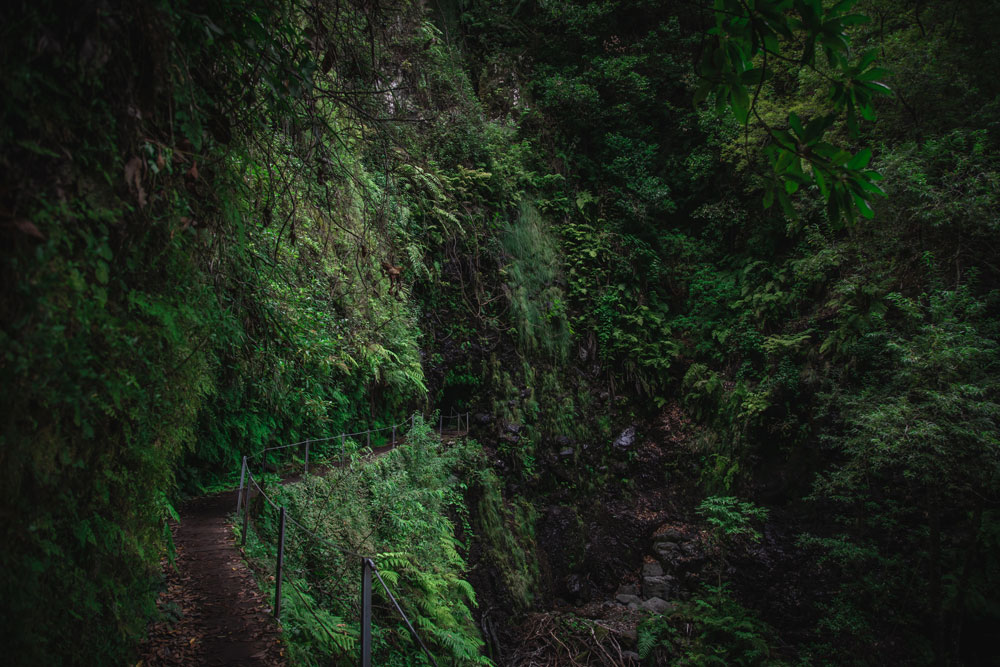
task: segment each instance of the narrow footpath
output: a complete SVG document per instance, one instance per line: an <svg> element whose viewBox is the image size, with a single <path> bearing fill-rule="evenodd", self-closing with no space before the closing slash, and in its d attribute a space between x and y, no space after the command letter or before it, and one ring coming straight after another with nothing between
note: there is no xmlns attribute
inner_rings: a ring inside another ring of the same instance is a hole
<svg viewBox="0 0 1000 667"><path fill-rule="evenodd" d="M236 507L237 492L233 490L193 499L180 508L180 522L172 523L171 528L176 549L176 568L164 562L166 590L159 595L157 605L165 619L150 626L148 639L141 645L139 667L190 665L206 666L235 665L255 667L281 667L287 662L278 624L271 614L271 601L263 598L235 540L229 520ZM381 456L405 443L403 438L370 451L370 459ZM324 475L330 468L341 468L343 461L331 461L311 467L312 474ZM444 430L438 435L445 444L468 432ZM282 484L294 483L302 478L302 470L283 475Z"/></svg>
<svg viewBox="0 0 1000 667"><path fill-rule="evenodd" d="M278 625L270 614L270 602L261 595L250 571L243 561L229 522L229 516L236 508L236 491L230 491L190 500L180 511L181 521L172 527L177 553L177 567L164 566L167 590L160 595L157 604L166 619L150 627L149 637L141 649L141 666L172 665L238 665L269 667L286 664Z"/></svg>

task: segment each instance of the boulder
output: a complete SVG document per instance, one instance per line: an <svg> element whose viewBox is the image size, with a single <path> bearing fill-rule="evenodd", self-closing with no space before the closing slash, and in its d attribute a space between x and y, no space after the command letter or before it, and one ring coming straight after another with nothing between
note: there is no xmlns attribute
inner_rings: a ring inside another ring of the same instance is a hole
<svg viewBox="0 0 1000 667"><path fill-rule="evenodd" d="M636 440L636 426L630 426L624 430L614 442L614 447L621 449L627 449L633 446Z"/></svg>
<svg viewBox="0 0 1000 667"><path fill-rule="evenodd" d="M667 565L668 569L672 569L670 567L677 558L679 558L681 553L678 545L672 542L658 542L653 545L653 550L658 560Z"/></svg>
<svg viewBox="0 0 1000 667"><path fill-rule="evenodd" d="M615 598L618 603L624 605L629 605L633 603L641 603L641 599L636 595L623 594L619 593Z"/></svg>
<svg viewBox="0 0 1000 667"><path fill-rule="evenodd" d="M647 599L654 598L658 598L667 599L671 597L671 593L674 587L674 577L666 574L661 576L649 576L643 577L642 588L642 596Z"/></svg>
<svg viewBox="0 0 1000 667"><path fill-rule="evenodd" d="M678 530L674 528L668 528L661 533L654 536L654 541L658 542L662 541L679 543L685 541L685 536Z"/></svg>
<svg viewBox="0 0 1000 667"><path fill-rule="evenodd" d="M650 562L645 562L642 567L642 578L651 577L656 577L664 575L664 571L660 563L655 561Z"/></svg>
<svg viewBox="0 0 1000 667"><path fill-rule="evenodd" d="M634 584L624 584L618 588L617 593L619 595L638 595L638 586Z"/></svg>
<svg viewBox="0 0 1000 667"><path fill-rule="evenodd" d="M644 601L640 606L647 611L657 614L666 614L672 612L675 608L677 606L659 597L654 597Z"/></svg>

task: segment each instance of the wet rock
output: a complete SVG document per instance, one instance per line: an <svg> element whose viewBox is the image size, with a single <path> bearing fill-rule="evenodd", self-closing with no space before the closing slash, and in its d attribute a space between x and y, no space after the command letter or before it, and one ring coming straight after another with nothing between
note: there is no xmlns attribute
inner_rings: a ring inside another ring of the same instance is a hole
<svg viewBox="0 0 1000 667"><path fill-rule="evenodd" d="M677 606L659 597L654 597L644 601L640 606L647 611L657 614L666 614L672 612L675 608Z"/></svg>
<svg viewBox="0 0 1000 667"><path fill-rule="evenodd" d="M555 443L562 447L567 447L572 444L572 440L568 437L564 435L560 435L555 437Z"/></svg>
<svg viewBox="0 0 1000 667"><path fill-rule="evenodd" d="M685 541L685 536L679 530L672 528L668 528L661 533L655 536L655 541L660 542L672 542L677 543Z"/></svg>
<svg viewBox="0 0 1000 667"><path fill-rule="evenodd" d="M663 575L664 571L659 562L654 561L644 563L642 567L642 576L645 580L646 577L658 577Z"/></svg>
<svg viewBox="0 0 1000 667"><path fill-rule="evenodd" d="M641 604L641 599L636 595L622 594L618 594L615 599L619 603L623 605L629 605L633 603Z"/></svg>
<svg viewBox="0 0 1000 667"><path fill-rule="evenodd" d="M508 423L504 426L507 432L513 434L518 434L522 428L521 424L515 423Z"/></svg>
<svg viewBox="0 0 1000 667"><path fill-rule="evenodd" d="M669 570L672 564L680 557L681 553L678 545L672 542L658 542L653 545L653 550L658 560L667 565Z"/></svg>
<svg viewBox="0 0 1000 667"><path fill-rule="evenodd" d="M475 420L480 424L484 425L489 424L492 420L492 416L488 413L477 413L475 416Z"/></svg>
<svg viewBox="0 0 1000 667"><path fill-rule="evenodd" d="M574 453L574 449L572 448L568 447L563 449L559 452L559 456L563 458L572 457Z"/></svg>
<svg viewBox="0 0 1000 667"><path fill-rule="evenodd" d="M636 440L636 429L634 425L625 429L614 442L614 447L621 449L627 449L633 446Z"/></svg>
<svg viewBox="0 0 1000 667"><path fill-rule="evenodd" d="M657 598L667 599L671 597L671 593L674 587L674 577L666 574L661 576L649 576L643 577L642 590L642 596L647 599L653 598Z"/></svg>
<svg viewBox="0 0 1000 667"><path fill-rule="evenodd" d="M640 663L640 658L639 654L633 651L623 651L621 654L624 664L635 663Z"/></svg>
<svg viewBox="0 0 1000 667"><path fill-rule="evenodd" d="M617 592L618 595L626 595L633 596L638 595L638 586L634 584L626 584L621 586L620 586Z"/></svg>

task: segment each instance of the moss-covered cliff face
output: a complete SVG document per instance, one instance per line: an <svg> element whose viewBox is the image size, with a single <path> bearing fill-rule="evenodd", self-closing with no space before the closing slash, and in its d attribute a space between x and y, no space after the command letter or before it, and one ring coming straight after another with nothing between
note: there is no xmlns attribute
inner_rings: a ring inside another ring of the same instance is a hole
<svg viewBox="0 0 1000 667"><path fill-rule="evenodd" d="M996 82L986 74L995 57L996 3L857 3L860 19L844 33L856 52L877 51L896 96L874 102L877 122L831 124L829 134L858 154L870 147L886 193L869 220L843 228L817 188L801 187L791 212L761 207L761 185L773 175L764 149L793 112L806 123L827 113L829 70L771 58L746 125L735 122L725 101L711 110L692 104L713 13L708 3L604 2L233 1L68 3L42 0L5 9L0 110L0 343L4 418L0 438L3 629L7 651L23 664L128 660L152 610L173 502L233 475L242 454L263 446L394 421L411 410L470 410L483 453L475 480L466 480L461 556L487 605L473 614L491 650L552 626L523 615L587 590L609 597L621 581L600 580L599 570L626 578L647 551L652 503L704 537L705 571L730 579L729 593L687 585L690 605L647 624L636 647L653 660L695 660L711 653L752 661L782 645L788 659L837 653L833 661L871 660L974 662L986 654L971 636L995 622L997 509L996 252L998 189ZM803 566L785 583L787 607L759 600L783 574L760 566L779 551ZM723 499L735 496L773 509L763 545L751 547L760 522ZM720 620L745 619L751 642ZM823 5L810 0L788 10L794 15ZM784 634L775 641L757 614Z"/></svg>
<svg viewBox="0 0 1000 667"><path fill-rule="evenodd" d="M231 476L242 454L268 444L393 420L429 401L421 319L429 316L412 285L435 284L444 272L443 249L466 234L458 212L460 187L483 188L479 176L464 176L454 154L486 150L481 118L450 55L418 6L356 3L45 3L17 3L4 11L1 204L3 256L2 468L4 640L18 663L121 662L130 654L152 610L172 501L214 480ZM390 281L391 267L399 267L403 281ZM71 646L55 639L69 635L81 643Z"/></svg>

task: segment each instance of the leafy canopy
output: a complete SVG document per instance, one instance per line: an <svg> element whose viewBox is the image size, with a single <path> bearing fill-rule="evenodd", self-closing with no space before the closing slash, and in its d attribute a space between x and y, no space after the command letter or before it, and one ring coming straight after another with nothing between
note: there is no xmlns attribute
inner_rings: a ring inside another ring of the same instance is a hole
<svg viewBox="0 0 1000 667"><path fill-rule="evenodd" d="M854 153L835 144L828 134L838 119L845 118L851 139L860 135L859 118L875 120L874 98L879 95L892 95L891 89L880 81L888 72L874 65L877 53L873 49L858 56L852 53L848 32L851 27L869 22L868 16L850 12L857 0L843 0L825 8L821 0L715 0L712 11L714 26L707 33L715 42L704 49L699 67L702 83L694 95L696 106L712 93L718 109L730 108L738 120L747 127L752 117L764 127L770 139L764 150L772 171L763 200L767 209L777 200L788 217L797 217L789 197L801 188L815 185L826 202L830 222L837 226L856 223L858 213L867 218L873 217L872 197L886 195L876 183L883 177L877 172L867 168L873 152L866 147ZM757 102L766 81L775 75L775 62L798 68L810 68L828 83L827 113L805 120L790 111L785 128L772 127L757 111ZM826 61L817 61L817 51L822 51Z"/></svg>

